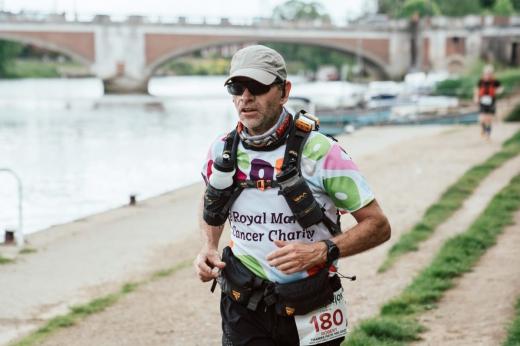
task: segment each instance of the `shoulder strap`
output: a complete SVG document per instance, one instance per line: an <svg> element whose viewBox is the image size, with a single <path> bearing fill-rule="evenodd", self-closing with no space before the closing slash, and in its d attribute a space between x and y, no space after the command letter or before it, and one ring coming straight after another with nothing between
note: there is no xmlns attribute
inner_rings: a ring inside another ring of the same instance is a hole
<svg viewBox="0 0 520 346"><path fill-rule="evenodd" d="M309 136L312 129L310 128L303 129L301 126L298 126L299 114L296 114L294 123L291 127L289 135L286 146L283 163L281 169L283 172L293 167L296 167L300 175L301 174L300 167L301 155L306 141Z"/></svg>
<svg viewBox="0 0 520 346"><path fill-rule="evenodd" d="M237 149L239 141L239 137L238 133L236 129L235 129L230 132L229 132L224 140L224 146L223 150L222 155L229 155L233 161L233 162L236 166Z"/></svg>

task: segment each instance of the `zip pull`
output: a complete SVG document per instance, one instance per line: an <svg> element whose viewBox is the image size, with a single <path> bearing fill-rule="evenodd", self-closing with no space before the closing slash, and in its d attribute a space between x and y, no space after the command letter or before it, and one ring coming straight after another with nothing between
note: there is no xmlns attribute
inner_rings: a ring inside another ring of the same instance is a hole
<svg viewBox="0 0 520 346"><path fill-rule="evenodd" d="M347 279L351 281L356 281L356 275L350 276L346 276L338 272L337 271L338 276L343 279Z"/></svg>

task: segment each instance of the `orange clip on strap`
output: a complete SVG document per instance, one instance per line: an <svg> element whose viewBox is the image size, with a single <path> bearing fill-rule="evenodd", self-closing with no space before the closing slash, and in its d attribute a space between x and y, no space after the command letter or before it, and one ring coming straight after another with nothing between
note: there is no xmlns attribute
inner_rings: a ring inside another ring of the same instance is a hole
<svg viewBox="0 0 520 346"><path fill-rule="evenodd" d="M266 181L262 179L263 180L257 180L256 183L256 188L262 191L264 191L266 188Z"/></svg>
<svg viewBox="0 0 520 346"><path fill-rule="evenodd" d="M309 124L304 121L300 118L296 120L295 125L297 128L305 132L311 132L312 130L312 125Z"/></svg>
<svg viewBox="0 0 520 346"><path fill-rule="evenodd" d="M308 113L304 113L306 114L300 114L298 118L297 118L295 122L295 126L300 130L306 132L310 132L316 129L319 125L319 119L316 117Z"/></svg>

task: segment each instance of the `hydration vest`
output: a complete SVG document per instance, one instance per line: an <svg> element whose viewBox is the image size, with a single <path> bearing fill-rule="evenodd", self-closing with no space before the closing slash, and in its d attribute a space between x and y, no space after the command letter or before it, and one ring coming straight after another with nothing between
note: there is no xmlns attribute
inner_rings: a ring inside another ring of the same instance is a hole
<svg viewBox="0 0 520 346"><path fill-rule="evenodd" d="M333 221L325 213L325 209L319 205L302 175L300 167L302 153L305 143L311 132L319 129L319 119L301 110L294 118L289 129L281 172L276 175L277 180L263 180L265 179L238 181L235 176L233 186L224 190L217 190L208 183L204 199L203 219L210 225L217 226L223 225L228 216L229 209L244 189L253 188L264 190L270 188L280 188L279 194L283 196L290 208L296 220L304 229L322 222L333 236L341 233L339 211L337 211L337 221ZM236 128L226 136L222 155L229 155L233 161L236 168L237 149L240 139Z"/></svg>
<svg viewBox="0 0 520 346"><path fill-rule="evenodd" d="M488 79L490 80L480 80L479 85L479 97L486 96L495 97L496 95L496 89L497 89L495 85L497 80L493 79Z"/></svg>

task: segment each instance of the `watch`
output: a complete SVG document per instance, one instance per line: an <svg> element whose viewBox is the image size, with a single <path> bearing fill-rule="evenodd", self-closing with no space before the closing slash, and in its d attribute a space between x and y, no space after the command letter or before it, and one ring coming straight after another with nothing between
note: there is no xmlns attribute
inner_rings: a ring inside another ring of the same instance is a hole
<svg viewBox="0 0 520 346"><path fill-rule="evenodd" d="M323 240L327 247L327 263L331 264L332 262L336 260L340 257L340 253L339 249L335 243L329 239Z"/></svg>

